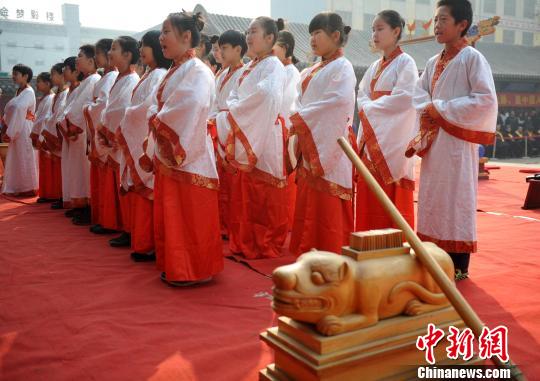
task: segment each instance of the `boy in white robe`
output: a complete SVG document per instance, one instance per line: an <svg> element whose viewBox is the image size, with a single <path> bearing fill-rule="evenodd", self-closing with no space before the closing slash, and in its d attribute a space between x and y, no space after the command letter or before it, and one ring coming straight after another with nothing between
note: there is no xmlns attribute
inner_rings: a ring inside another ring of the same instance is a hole
<svg viewBox="0 0 540 381"><path fill-rule="evenodd" d="M481 53L466 43L464 37L472 21L471 5L468 0L438 1L435 19L435 33L437 41L446 45L443 51L429 60L416 88L414 99L415 106L420 113L419 134L410 144L407 152L408 156L416 154L422 157L419 195L418 200L418 235L422 240L434 242L450 254L454 262L457 280L467 278L470 254L477 251L476 230L476 207L478 168L478 144L491 144L494 138L497 114L497 101L492 73L489 65Z"/></svg>

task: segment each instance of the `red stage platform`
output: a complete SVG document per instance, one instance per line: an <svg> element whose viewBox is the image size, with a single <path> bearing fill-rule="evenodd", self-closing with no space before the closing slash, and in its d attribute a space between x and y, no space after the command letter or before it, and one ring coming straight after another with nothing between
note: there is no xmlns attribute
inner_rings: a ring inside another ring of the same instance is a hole
<svg viewBox="0 0 540 381"><path fill-rule="evenodd" d="M153 264L134 264L129 257L129 250L109 248L106 237L94 236L85 228L73 226L60 212L50 210L48 205L27 204L0 199L0 380L115 380L213 380L257 380L257 371L272 362L271 353L260 341L257 334L274 323L275 318L270 307L271 280L241 263L226 259L225 271L212 283L196 289L172 289L162 283ZM540 306L537 299L540 286L540 210L521 210L526 191L525 173L519 173L519 167L504 167L491 171L490 181L480 181L478 210L479 252L472 257L471 279L459 283L459 287L490 328L503 324L508 326L510 355L532 381L540 372ZM294 260L288 256L274 260L250 261L249 265L267 275L274 267Z"/></svg>

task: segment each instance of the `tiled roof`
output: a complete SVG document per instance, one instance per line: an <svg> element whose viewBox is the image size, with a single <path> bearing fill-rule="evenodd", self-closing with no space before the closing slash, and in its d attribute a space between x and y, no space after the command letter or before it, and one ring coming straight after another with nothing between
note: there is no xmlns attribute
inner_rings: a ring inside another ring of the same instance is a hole
<svg viewBox="0 0 540 381"><path fill-rule="evenodd" d="M475 47L484 54L491 66L496 79L540 81L540 47L529 47L486 42L479 42ZM370 51L368 44L371 32L354 30L350 33L348 43L345 48L345 55L353 64L360 75L378 56ZM194 11L202 11L206 21L206 25L203 31L208 34L219 34L227 30L232 29L243 31L247 29L251 19L247 18L209 13L201 6L197 5ZM295 55L302 62L308 62L312 61L307 24L293 23L288 23L287 28L295 37L296 42ZM438 52L442 48L435 41L402 46L403 50L412 56L416 61L419 69L423 69L427 60ZM145 31L134 35L140 38ZM161 29L159 25L151 29Z"/></svg>

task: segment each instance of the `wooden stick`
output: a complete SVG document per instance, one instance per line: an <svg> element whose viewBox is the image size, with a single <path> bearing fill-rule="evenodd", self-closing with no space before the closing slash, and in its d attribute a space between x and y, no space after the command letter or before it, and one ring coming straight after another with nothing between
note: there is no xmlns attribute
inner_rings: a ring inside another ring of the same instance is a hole
<svg viewBox="0 0 540 381"><path fill-rule="evenodd" d="M467 326L471 328L476 337L480 337L484 326L482 321L459 291L447 276L439 265L424 246L419 238L403 217L387 195L353 149L345 138L342 137L337 140L339 144L353 164L362 176L369 188L374 194L395 223L403 232L407 241L415 251L417 257L425 267L449 300ZM514 365L509 361L505 363L495 356L491 359L500 368L511 369L512 378L517 381L525 381L526 379L518 367Z"/></svg>

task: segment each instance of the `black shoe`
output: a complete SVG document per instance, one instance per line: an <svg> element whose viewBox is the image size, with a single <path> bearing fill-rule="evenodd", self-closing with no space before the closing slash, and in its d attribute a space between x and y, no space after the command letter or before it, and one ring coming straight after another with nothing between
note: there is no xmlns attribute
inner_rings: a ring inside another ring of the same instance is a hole
<svg viewBox="0 0 540 381"><path fill-rule="evenodd" d="M212 281L213 277L212 276L204 279L191 281L170 281L166 279L166 275L163 271L160 276L160 278L163 282L168 284L169 286L176 287L189 287L204 284Z"/></svg>
<svg viewBox="0 0 540 381"><path fill-rule="evenodd" d="M109 241L110 246L115 247L129 247L131 244L131 237L129 233L123 232L122 232L120 236L117 237L110 240Z"/></svg>
<svg viewBox="0 0 540 381"><path fill-rule="evenodd" d="M91 222L90 208L88 205L87 207L81 208L77 208L74 216L72 220L73 224L80 226L85 226L90 224Z"/></svg>
<svg viewBox="0 0 540 381"><path fill-rule="evenodd" d="M74 209L70 209L68 210L64 213L65 217L69 218L73 218L75 215L75 211Z"/></svg>
<svg viewBox="0 0 540 381"><path fill-rule="evenodd" d="M51 209L57 210L59 209L63 209L63 201L61 200L55 200L51 205Z"/></svg>
<svg viewBox="0 0 540 381"><path fill-rule="evenodd" d="M131 255L131 259L136 262L152 262L156 260L155 252L145 253L147 254L142 253L132 252Z"/></svg>
<svg viewBox="0 0 540 381"><path fill-rule="evenodd" d="M101 225L99 224L95 224L97 225L93 225L89 228L90 232L97 234L103 235L106 234L113 234L118 232L115 230L105 228Z"/></svg>
<svg viewBox="0 0 540 381"><path fill-rule="evenodd" d="M47 203L52 202L55 200L46 198L39 197L36 201L38 203Z"/></svg>

